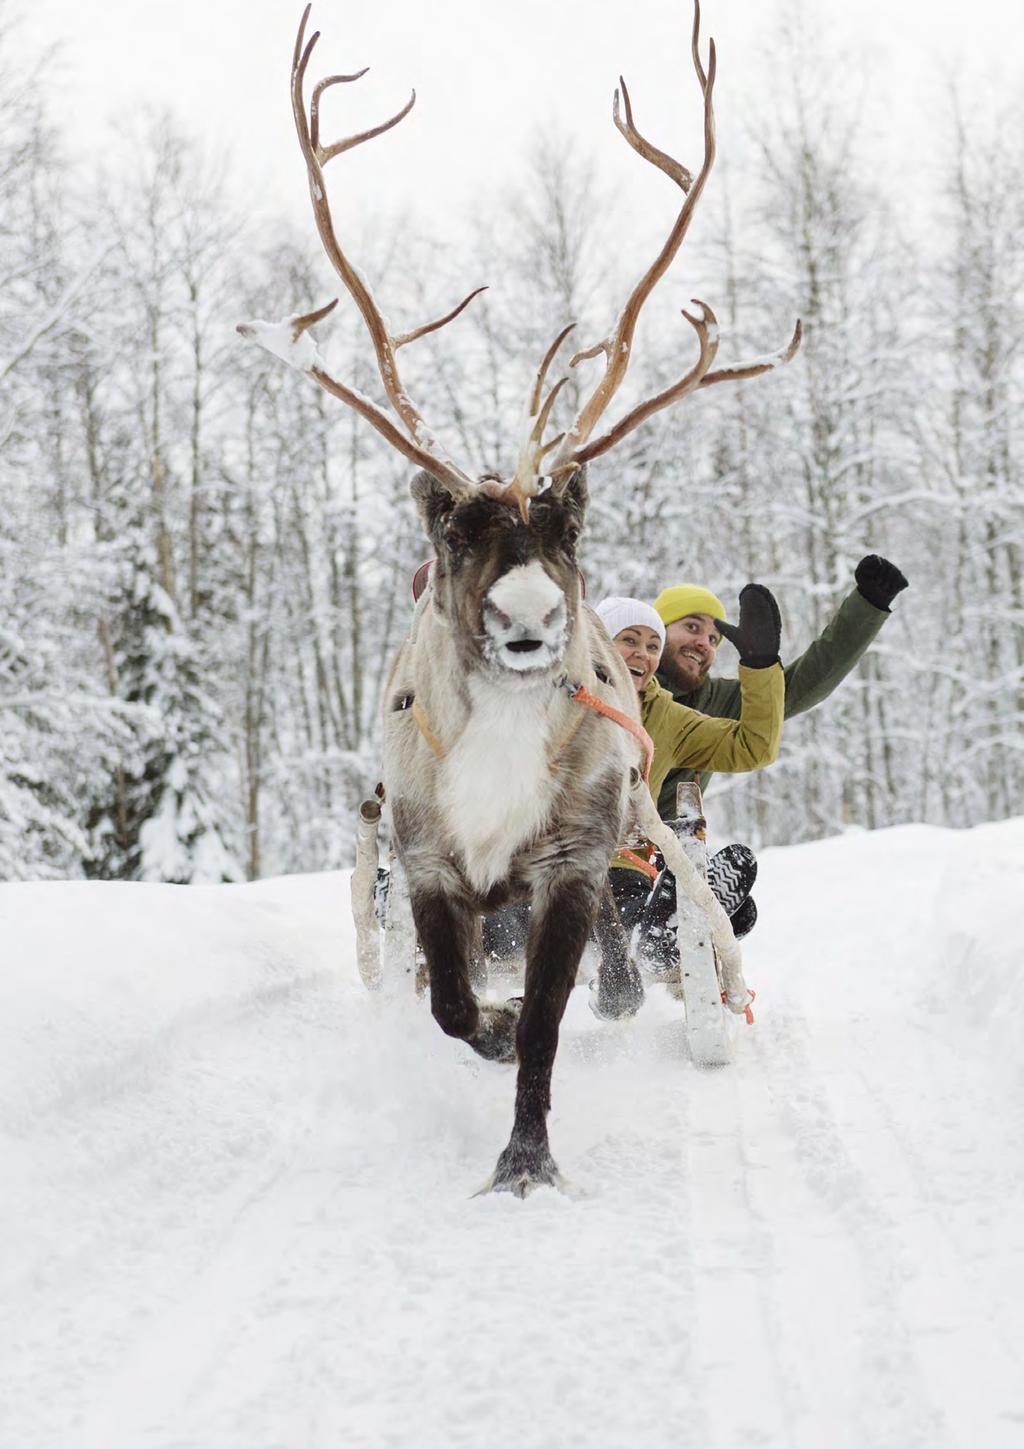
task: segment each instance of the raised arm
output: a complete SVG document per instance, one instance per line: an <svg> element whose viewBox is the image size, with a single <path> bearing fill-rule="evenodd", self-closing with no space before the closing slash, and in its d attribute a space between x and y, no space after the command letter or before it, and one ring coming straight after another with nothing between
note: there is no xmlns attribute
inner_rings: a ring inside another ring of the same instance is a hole
<svg viewBox="0 0 1024 1449"><path fill-rule="evenodd" d="M662 725L657 734L652 731L656 746L654 773L658 774L657 789L670 769L682 768L732 773L756 770L774 762L778 758L784 714L785 683L781 666L777 663L765 668L754 668L741 665L739 683L741 706L739 719L711 718L675 701L666 701Z"/></svg>
<svg viewBox="0 0 1024 1449"><path fill-rule="evenodd" d="M656 741L655 767L662 779L669 769L681 768L735 772L756 769L773 762L778 756L784 710L785 684L779 657L782 624L778 607L768 588L750 583L740 593L739 622L734 626L716 618L715 623L740 652L739 707L738 718L712 718L675 701L665 705L665 749Z"/></svg>
<svg viewBox="0 0 1024 1449"><path fill-rule="evenodd" d="M786 689L785 713L787 718L811 709L828 697L857 665L889 617L891 605L896 595L908 586L906 578L895 565L876 555L870 555L860 561L855 571L856 586L842 603L819 637L785 669Z"/></svg>

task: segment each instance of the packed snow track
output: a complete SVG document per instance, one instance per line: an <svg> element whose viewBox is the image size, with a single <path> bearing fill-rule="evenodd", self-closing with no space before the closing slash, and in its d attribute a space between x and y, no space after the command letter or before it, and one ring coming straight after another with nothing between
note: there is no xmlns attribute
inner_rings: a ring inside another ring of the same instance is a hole
<svg viewBox="0 0 1024 1449"><path fill-rule="evenodd" d="M514 1076L443 1036L412 991L370 996L357 981L344 875L326 875L214 888L72 883L0 886L0 1121L4 1169L0 1213L0 1443L13 1449L565 1449L785 1446L795 1449L1015 1449L1024 1442L1024 993L1018 908L1024 893L1024 819L959 833L915 826L764 853L757 887L760 923L744 950L747 979L758 991L756 1026L738 1022L734 1065L708 1073L687 1061L681 1006L656 986L632 1023L597 1022L580 987L569 1004L555 1075L551 1146L573 1193L474 1197L509 1134Z"/></svg>

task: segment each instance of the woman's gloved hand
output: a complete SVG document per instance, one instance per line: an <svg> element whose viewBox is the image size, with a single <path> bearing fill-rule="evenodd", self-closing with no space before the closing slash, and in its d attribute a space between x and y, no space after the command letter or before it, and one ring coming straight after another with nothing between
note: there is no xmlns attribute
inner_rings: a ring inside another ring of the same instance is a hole
<svg viewBox="0 0 1024 1449"><path fill-rule="evenodd" d="M740 655L740 663L751 668L766 668L778 662L781 637L781 619L779 609L773 595L765 586L750 583L741 590L739 597L740 608L738 624L734 626L719 618L714 621L719 631L735 645Z"/></svg>

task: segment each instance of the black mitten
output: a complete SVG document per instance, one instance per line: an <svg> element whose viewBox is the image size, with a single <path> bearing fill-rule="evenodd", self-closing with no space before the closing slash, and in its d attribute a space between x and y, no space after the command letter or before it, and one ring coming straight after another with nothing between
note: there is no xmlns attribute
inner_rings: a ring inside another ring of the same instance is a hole
<svg viewBox="0 0 1024 1449"><path fill-rule="evenodd" d="M720 619L714 621L719 631L735 645L740 655L740 663L750 668L766 668L778 662L781 636L781 621L779 609L771 592L764 586L751 583L742 588L739 596L740 608L738 625L734 626Z"/></svg>
<svg viewBox="0 0 1024 1449"><path fill-rule="evenodd" d="M899 592L908 587L908 580L896 566L882 556L868 555L860 561L855 570L855 580L859 591L866 601L879 609L888 611L892 601Z"/></svg>

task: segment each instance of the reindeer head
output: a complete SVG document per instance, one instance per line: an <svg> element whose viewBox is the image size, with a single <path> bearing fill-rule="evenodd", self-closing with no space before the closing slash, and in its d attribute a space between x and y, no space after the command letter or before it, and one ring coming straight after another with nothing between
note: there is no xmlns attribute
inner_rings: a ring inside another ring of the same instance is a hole
<svg viewBox="0 0 1024 1449"><path fill-rule="evenodd" d="M454 644L464 671L484 670L492 680L515 688L545 680L559 670L578 613L581 589L575 553L587 506L585 469L575 470L562 490L549 489L521 508L499 480L483 480L474 496L459 501L433 475L421 471L410 486L426 531L437 553L431 574L434 608L451 625Z"/></svg>

